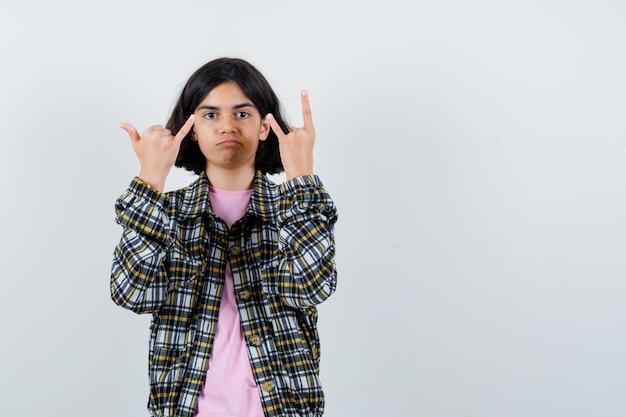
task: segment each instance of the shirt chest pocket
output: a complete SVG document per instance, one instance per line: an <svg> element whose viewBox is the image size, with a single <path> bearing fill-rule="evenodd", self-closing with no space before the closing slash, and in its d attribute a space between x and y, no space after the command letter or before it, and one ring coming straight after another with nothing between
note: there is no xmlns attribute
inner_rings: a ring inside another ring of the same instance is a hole
<svg viewBox="0 0 626 417"><path fill-rule="evenodd" d="M170 259L168 267L168 276L177 278L168 282L168 292L164 303L153 321L152 327L154 347L162 349L184 350L193 343L195 332L195 317L198 307L202 285L203 263L190 258L179 257Z"/></svg>
<svg viewBox="0 0 626 417"><path fill-rule="evenodd" d="M260 270L261 286L262 290L268 297L273 298L278 297L279 293L278 278L278 269L279 267L277 259L272 259L268 261L261 264L259 270Z"/></svg>

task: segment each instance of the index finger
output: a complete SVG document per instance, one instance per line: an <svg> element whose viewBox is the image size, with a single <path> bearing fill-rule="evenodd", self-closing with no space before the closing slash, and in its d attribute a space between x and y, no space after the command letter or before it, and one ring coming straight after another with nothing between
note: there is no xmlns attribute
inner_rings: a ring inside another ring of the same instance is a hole
<svg viewBox="0 0 626 417"><path fill-rule="evenodd" d="M301 95L302 102L303 120L305 128L313 128L313 123L309 98L307 90L302 90Z"/></svg>
<svg viewBox="0 0 626 417"><path fill-rule="evenodd" d="M191 114L185 123L179 130L174 138L174 139L178 141L182 141L192 128L195 120L195 115Z"/></svg>
<svg viewBox="0 0 626 417"><path fill-rule="evenodd" d="M279 141L283 139L285 136L285 134L280 126L272 114L268 113L266 116L270 124L270 126L279 140Z"/></svg>

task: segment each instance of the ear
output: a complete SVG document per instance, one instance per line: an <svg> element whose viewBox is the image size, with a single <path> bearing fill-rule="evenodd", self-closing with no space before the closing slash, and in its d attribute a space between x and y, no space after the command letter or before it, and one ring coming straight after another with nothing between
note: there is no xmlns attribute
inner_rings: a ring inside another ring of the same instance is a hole
<svg viewBox="0 0 626 417"><path fill-rule="evenodd" d="M267 138L270 132L271 129L267 116L261 120L260 133L259 140L264 142Z"/></svg>
<svg viewBox="0 0 626 417"><path fill-rule="evenodd" d="M197 142L197 139L195 131L195 127L193 125L190 132L189 132L191 140L195 142Z"/></svg>

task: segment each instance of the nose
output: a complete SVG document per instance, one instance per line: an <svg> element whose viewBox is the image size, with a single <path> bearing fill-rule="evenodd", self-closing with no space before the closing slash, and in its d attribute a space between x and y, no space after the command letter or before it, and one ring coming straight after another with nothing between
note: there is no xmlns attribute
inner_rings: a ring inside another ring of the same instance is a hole
<svg viewBox="0 0 626 417"><path fill-rule="evenodd" d="M220 129L220 133L232 133L235 129L234 125L234 121L230 118L229 117L225 117L221 119L221 122L219 127Z"/></svg>

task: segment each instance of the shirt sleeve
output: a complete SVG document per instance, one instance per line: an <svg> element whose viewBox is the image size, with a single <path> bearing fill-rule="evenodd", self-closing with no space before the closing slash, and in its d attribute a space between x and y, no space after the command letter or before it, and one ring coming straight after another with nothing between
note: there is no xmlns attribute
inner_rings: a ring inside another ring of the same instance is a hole
<svg viewBox="0 0 626 417"><path fill-rule="evenodd" d="M287 304L294 307L306 307L318 304L325 300L335 291L337 275L335 261L335 250L334 227L337 220L337 209L318 176L310 175L295 178L284 182L280 185L281 196L278 219L280 260L279 265L279 286L282 297Z"/></svg>
<svg viewBox="0 0 626 417"><path fill-rule="evenodd" d="M138 313L155 312L166 297L169 283L164 265L167 249L171 242L169 222L166 211L169 205L169 200L166 195L155 190L136 177L131 183L128 189L116 202L116 220L124 229L121 239L114 251L111 274L111 297L116 304Z"/></svg>

